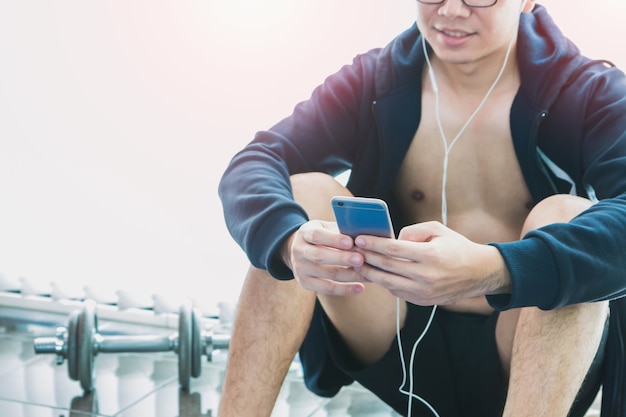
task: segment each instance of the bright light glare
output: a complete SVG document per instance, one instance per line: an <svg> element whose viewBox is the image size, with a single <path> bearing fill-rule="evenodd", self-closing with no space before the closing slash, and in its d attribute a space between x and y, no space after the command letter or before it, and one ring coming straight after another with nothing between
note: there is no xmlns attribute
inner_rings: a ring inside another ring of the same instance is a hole
<svg viewBox="0 0 626 417"><path fill-rule="evenodd" d="M298 6L298 2L290 0L229 0L227 1L218 1L215 5L216 18L226 22L230 27L247 32L251 32L260 29L265 29L273 27L291 15Z"/></svg>
<svg viewBox="0 0 626 417"><path fill-rule="evenodd" d="M247 269L248 261L227 233L216 190L217 183L231 157L260 131L290 113L297 101L305 99L323 78L351 61L355 54L383 45L414 22L415 0L200 0L193 2L162 2L113 0L102 2L32 0L28 2L0 1L0 55L2 59L0 90L0 273L13 282L23 276L45 288L52 282L68 289L96 288L106 294L120 288L150 297L151 293L191 295L202 303L235 300ZM620 39L626 39L626 0L595 0L590 10L588 0L542 0L563 30L588 56L609 59L626 70L626 53Z"/></svg>

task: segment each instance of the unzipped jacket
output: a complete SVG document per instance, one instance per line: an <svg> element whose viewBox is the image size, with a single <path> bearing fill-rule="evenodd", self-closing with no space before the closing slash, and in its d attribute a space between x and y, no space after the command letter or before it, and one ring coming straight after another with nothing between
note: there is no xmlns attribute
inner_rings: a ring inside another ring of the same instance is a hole
<svg viewBox="0 0 626 417"><path fill-rule="evenodd" d="M626 305L622 298L626 293L626 76L608 62L588 59L562 34L542 6L537 5L532 13L522 13L516 53L522 82L511 107L510 126L514 148L527 186L535 203L553 194L569 193L589 198L598 202L570 222L550 225L531 232L518 242L492 243L499 250L510 272L512 283L511 295L486 296L490 305L499 310L530 306L552 309L578 303L610 300L611 311L603 392L603 416L626 416L626 397L624 351L626 324ZM303 209L293 201L289 176L301 172L323 172L334 175L351 170L347 186L354 195L377 197L388 201L394 223L401 215L391 190L399 169L420 122L422 77L425 60L420 33L415 24L386 46L358 56L315 90L310 99L297 105L292 114L271 128L256 135L253 141L233 158L222 179L219 189L228 229L256 267L267 269L276 279L291 279L292 274L277 254L284 239L309 219Z"/></svg>

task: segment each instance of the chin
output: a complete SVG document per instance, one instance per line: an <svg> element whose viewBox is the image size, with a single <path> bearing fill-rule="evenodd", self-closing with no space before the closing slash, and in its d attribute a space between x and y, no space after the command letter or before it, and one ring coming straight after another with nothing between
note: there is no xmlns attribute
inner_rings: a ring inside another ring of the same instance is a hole
<svg viewBox="0 0 626 417"><path fill-rule="evenodd" d="M465 52L461 53L457 52L453 52L449 53L445 53L437 54L437 58L442 62L446 64L457 65L462 65L475 63L479 61L475 54Z"/></svg>

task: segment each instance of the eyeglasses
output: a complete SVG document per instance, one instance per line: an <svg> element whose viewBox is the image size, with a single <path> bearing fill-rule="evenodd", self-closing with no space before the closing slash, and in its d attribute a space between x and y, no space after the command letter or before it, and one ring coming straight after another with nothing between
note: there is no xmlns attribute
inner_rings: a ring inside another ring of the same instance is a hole
<svg viewBox="0 0 626 417"><path fill-rule="evenodd" d="M486 8L491 7L497 3L497 0L461 0L466 6L476 8ZM435 5L443 4L445 0L416 0L422 4Z"/></svg>

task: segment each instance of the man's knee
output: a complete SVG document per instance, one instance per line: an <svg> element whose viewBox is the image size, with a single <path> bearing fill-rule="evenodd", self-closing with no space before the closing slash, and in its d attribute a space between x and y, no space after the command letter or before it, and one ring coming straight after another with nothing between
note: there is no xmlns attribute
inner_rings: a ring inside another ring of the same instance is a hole
<svg viewBox="0 0 626 417"><path fill-rule="evenodd" d="M332 176L318 172L312 172L292 175L290 178L294 198L307 212L310 218L321 219L331 219L333 218L330 200L333 196L339 195L344 196L351 196L350 192Z"/></svg>
<svg viewBox="0 0 626 417"><path fill-rule="evenodd" d="M557 194L546 198L538 203L531 211L527 217L522 229L522 236L528 232L549 224L556 223L563 223L568 222L594 204L589 200L578 196L563 194Z"/></svg>
<svg viewBox="0 0 626 417"><path fill-rule="evenodd" d="M578 352L588 358L595 355L606 330L605 326L609 311L608 302L599 302L575 304L551 310L544 310L534 307L527 307L501 312L498 319L496 330L496 339L498 351L503 369L508 375L514 348L514 342L522 345L552 334L563 334L563 332L571 332L574 342L564 344L563 349L575 346ZM559 345L563 340L554 340Z"/></svg>

